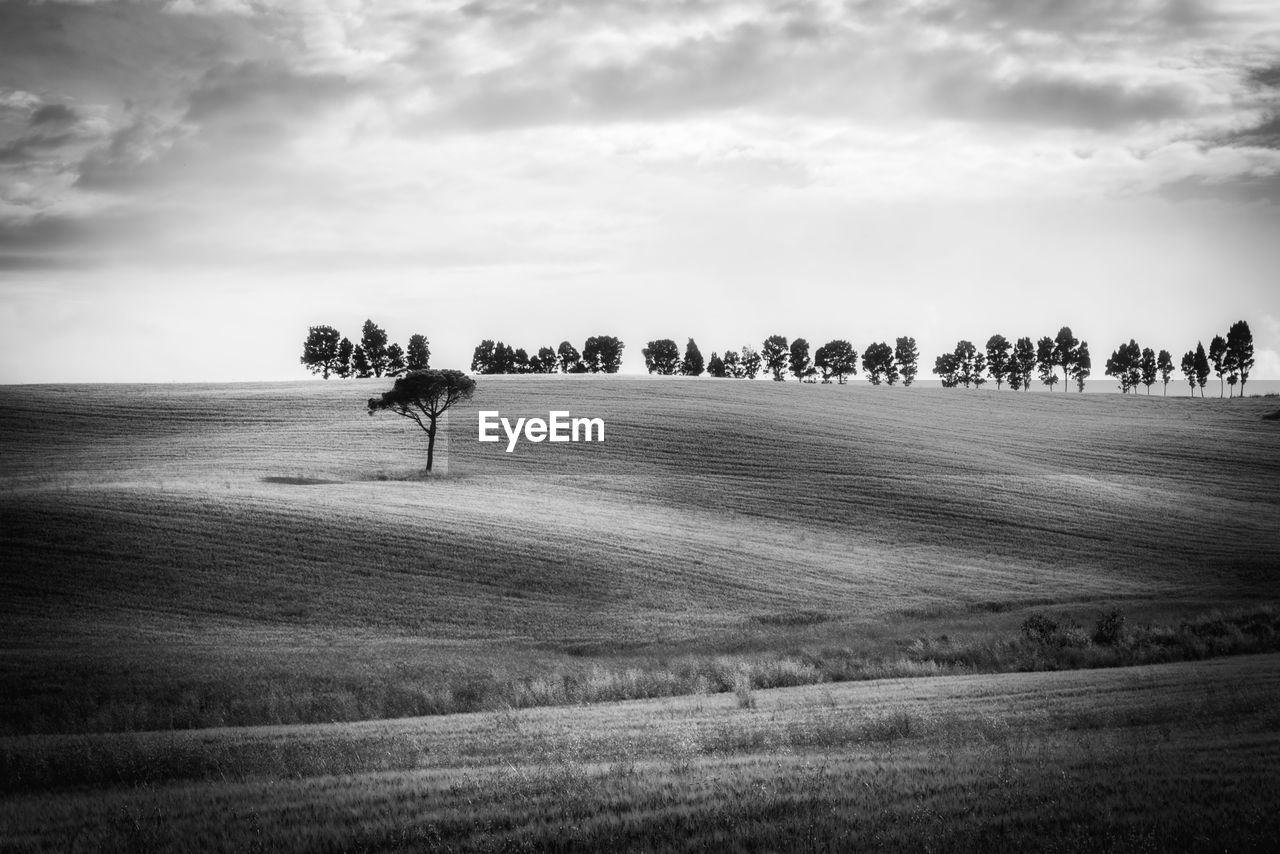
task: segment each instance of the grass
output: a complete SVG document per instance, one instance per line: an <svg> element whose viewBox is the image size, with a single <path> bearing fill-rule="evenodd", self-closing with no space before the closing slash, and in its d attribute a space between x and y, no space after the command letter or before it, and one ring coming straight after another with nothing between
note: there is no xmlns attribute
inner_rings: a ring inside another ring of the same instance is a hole
<svg viewBox="0 0 1280 854"><path fill-rule="evenodd" d="M1217 608L1233 613L1278 599L1280 455L1264 401L1053 395L629 379L483 378L473 405L449 416L445 477L417 477L424 441L406 421L368 418L361 403L378 384L358 381L217 386L8 387L0 390L0 554L1 732L128 730L350 720L732 689L739 664L751 668L755 687L917 673L1026 669L1035 650L1016 639L1026 615L1048 608L1087 622L1104 609L1122 608L1132 622L1175 627ZM593 445L521 445L514 455L473 440L476 408L530 416L554 407L606 418L607 442ZM1159 660L1099 648L1085 655L1099 664Z"/></svg>
<svg viewBox="0 0 1280 854"><path fill-rule="evenodd" d="M20 788L2 807L15 850L61 850L75 843L98 849L157 850L198 847L213 850L698 850L730 848L1021 850L1264 850L1277 831L1275 766L1280 757L1280 655L1106 670L946 677L757 691L754 708L743 708L731 697L700 697L352 724L97 736L44 736L0 741L6 788Z"/></svg>

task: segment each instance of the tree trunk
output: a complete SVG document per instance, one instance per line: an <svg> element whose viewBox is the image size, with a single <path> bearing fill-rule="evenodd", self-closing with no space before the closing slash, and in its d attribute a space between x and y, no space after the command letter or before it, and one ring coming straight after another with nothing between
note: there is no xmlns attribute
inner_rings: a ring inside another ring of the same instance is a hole
<svg viewBox="0 0 1280 854"><path fill-rule="evenodd" d="M435 419L432 418L428 432L428 441L429 439L427 462L425 473L429 475L432 471L435 441L437 428Z"/></svg>

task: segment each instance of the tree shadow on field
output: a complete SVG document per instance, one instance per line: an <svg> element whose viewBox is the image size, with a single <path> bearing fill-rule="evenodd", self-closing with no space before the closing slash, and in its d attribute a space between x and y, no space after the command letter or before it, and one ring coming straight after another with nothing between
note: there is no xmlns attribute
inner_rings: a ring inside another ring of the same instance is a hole
<svg viewBox="0 0 1280 854"><path fill-rule="evenodd" d="M467 473L457 472L443 472L435 471L429 474L419 470L412 470L408 471L379 471L359 478L365 481L392 482L421 482L426 483L442 481L454 481L464 479L468 477Z"/></svg>
<svg viewBox="0 0 1280 854"><path fill-rule="evenodd" d="M1270 413L1262 416L1263 420L1267 420L1280 421L1280 409Z"/></svg>
<svg viewBox="0 0 1280 854"><path fill-rule="evenodd" d="M342 483L340 481L310 477L294 476L268 476L261 479L265 483L291 485L300 486L323 485L330 485Z"/></svg>

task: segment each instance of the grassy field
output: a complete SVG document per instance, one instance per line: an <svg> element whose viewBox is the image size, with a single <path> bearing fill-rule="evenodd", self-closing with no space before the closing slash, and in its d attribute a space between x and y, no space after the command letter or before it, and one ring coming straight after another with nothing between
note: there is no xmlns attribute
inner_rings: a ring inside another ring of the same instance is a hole
<svg viewBox="0 0 1280 854"><path fill-rule="evenodd" d="M4 838L65 849L69 827L117 834L106 847L136 848L200 832L211 801L281 848L286 826L328 803L339 805L304 849L371 850L566 838L582 848L662 838L675 845L696 825L706 846L758 835L765 849L804 843L794 806L828 845L937 841L943 829L963 825L976 841L999 825L1016 848L1045 808L1065 828L1079 809L1103 809L1100 842L1123 848L1157 846L1198 813L1163 788L1185 767L1243 844L1272 835L1254 771L1275 761L1276 717L1263 698L1278 665L1266 652L1280 649L1280 436L1275 398L1228 400L592 377L480 377L476 400L449 416L445 475L422 480L425 438L410 421L363 410L386 381L194 386L0 387L0 772L10 793ZM551 408L606 420L604 444L481 445L475 441L477 409L544 418ZM497 751L486 760L425 739L456 740L476 726ZM201 728L326 724L469 712L423 722L216 731ZM946 685L991 698L980 715L970 716ZM551 800L567 811L540 824L521 810ZM1060 719L1040 692L1073 685ZM1111 716L1111 692L1128 692L1134 719ZM700 714L728 720L713 739ZM842 681L932 675L909 683ZM263 808L265 785L281 802Z"/></svg>

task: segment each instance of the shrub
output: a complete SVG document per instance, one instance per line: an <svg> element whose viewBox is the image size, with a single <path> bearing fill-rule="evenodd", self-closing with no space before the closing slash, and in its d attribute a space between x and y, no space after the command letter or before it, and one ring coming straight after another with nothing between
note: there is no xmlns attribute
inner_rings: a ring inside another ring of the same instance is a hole
<svg viewBox="0 0 1280 854"><path fill-rule="evenodd" d="M1098 619L1095 625L1092 637L1093 641L1100 645L1114 646L1122 640L1125 630L1125 618L1119 610L1112 610Z"/></svg>
<svg viewBox="0 0 1280 854"><path fill-rule="evenodd" d="M744 665L737 670L734 681L734 692L739 708L750 709L755 707L755 700L752 690L752 683L750 669Z"/></svg>

